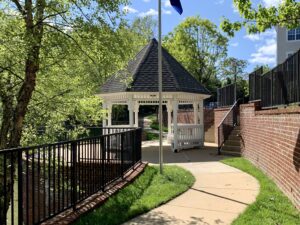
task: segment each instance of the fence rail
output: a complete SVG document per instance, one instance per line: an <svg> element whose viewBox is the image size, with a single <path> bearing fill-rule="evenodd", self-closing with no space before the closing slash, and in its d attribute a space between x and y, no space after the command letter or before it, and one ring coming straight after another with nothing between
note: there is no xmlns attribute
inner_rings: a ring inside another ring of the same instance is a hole
<svg viewBox="0 0 300 225"><path fill-rule="evenodd" d="M125 173L141 160L141 129L115 128L106 128L102 130L103 135L45 145L23 148L0 150L0 191L2 192L0 198L0 224L39 224L70 208L76 209L76 205L90 196L99 191L103 191L108 185L117 179L121 178Z"/></svg>
<svg viewBox="0 0 300 225"><path fill-rule="evenodd" d="M300 101L300 50L294 54L287 59L284 63L280 64L276 67L269 71L263 74L262 69L254 72L249 75L249 84L250 100L261 100L261 107L272 107L280 105L285 105L293 103L299 103Z"/></svg>

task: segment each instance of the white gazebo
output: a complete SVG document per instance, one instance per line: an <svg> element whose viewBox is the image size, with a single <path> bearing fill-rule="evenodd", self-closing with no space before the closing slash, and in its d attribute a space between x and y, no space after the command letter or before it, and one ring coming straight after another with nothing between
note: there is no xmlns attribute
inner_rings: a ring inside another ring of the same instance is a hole
<svg viewBox="0 0 300 225"><path fill-rule="evenodd" d="M109 79L101 88L101 92L98 96L103 99L103 106L106 110L107 114L103 121L103 127L138 127L138 119L139 107L142 105L159 105L158 84L158 42L153 38L150 43L141 50L133 60L129 62L127 69L120 71ZM163 104L166 105L168 116L168 140L172 145L173 151L194 147L203 146L204 142L203 104L203 100L211 96L205 87L204 87L184 69L185 68L164 49L162 49L163 75L163 96L162 94ZM112 125L112 105L127 105L129 112L129 124L119 125ZM194 124L181 124L177 123L177 114L179 105L188 105L193 105L194 113Z"/></svg>

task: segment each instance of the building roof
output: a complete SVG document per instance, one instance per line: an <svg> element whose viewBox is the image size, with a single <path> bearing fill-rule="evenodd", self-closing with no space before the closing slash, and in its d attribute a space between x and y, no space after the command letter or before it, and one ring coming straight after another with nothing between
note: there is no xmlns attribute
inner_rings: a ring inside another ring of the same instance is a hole
<svg viewBox="0 0 300 225"><path fill-rule="evenodd" d="M107 81L101 88L102 93L131 92L158 92L158 43L156 39L152 39L149 44L144 47L136 56L133 60L130 61L126 69L121 71L110 77ZM163 48L162 49L162 53L163 91L166 92L185 92L210 95L209 91L194 78L180 63Z"/></svg>

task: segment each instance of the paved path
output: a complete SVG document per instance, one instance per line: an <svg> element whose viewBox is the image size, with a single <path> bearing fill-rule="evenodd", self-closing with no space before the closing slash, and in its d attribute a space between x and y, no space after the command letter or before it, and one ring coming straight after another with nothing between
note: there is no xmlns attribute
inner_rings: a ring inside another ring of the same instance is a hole
<svg viewBox="0 0 300 225"><path fill-rule="evenodd" d="M243 212L248 205L254 202L259 190L259 184L253 177L241 171L226 165L222 163L218 162L224 156L217 156L215 148L210 147L206 147L200 150L198 149L182 151L178 153L172 153L169 147L164 147L164 159L167 164L175 164L183 167L191 171L196 178L196 182L192 188L183 194L168 203L157 208L126 223L126 225L143 224L168 224L193 225L200 224L211 225L215 224L222 225L229 224ZM157 142L148 142L143 144L143 160L156 164L158 156L158 151Z"/></svg>

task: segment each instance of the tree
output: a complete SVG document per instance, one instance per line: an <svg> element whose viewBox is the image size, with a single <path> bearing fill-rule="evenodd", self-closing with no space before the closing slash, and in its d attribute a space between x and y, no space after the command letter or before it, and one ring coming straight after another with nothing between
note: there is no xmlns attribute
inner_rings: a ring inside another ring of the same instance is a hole
<svg viewBox="0 0 300 225"><path fill-rule="evenodd" d="M198 16L194 17L190 17L186 19L174 29L174 31L168 34L164 39L163 45L196 79L211 90L215 90L218 85L217 75L220 69L219 64L226 56L227 50L228 39L219 32L216 26L208 20L202 19Z"/></svg>
<svg viewBox="0 0 300 225"><path fill-rule="evenodd" d="M144 17L139 17L134 20L131 26L131 30L139 37L143 39L146 39L146 41L149 41L156 36L157 21L152 18L154 17L150 16L146 16Z"/></svg>
<svg viewBox="0 0 300 225"><path fill-rule="evenodd" d="M231 36L233 36L235 31L240 30L244 25L249 33L254 33L263 32L270 28L278 26L285 27L290 28L288 29L297 28L300 24L300 2L296 0L284 0L277 6L265 7L259 3L256 8L253 4L251 0L234 0L234 5L238 10L243 20L241 21L231 22L227 19L224 19L221 24L221 28Z"/></svg>
<svg viewBox="0 0 300 225"><path fill-rule="evenodd" d="M122 65L121 57L125 54L117 54L121 46L126 47L126 41L120 42L117 35L119 31L116 27L122 27L121 15L118 5L127 3L127 0L107 1L99 0L89 1L66 0L62 1L30 0L21 1L17 0L7 0L1 2L0 11L0 42L0 111L1 115L0 122L0 149L20 146L25 123L27 132L31 125L45 124L49 119L39 114L47 111L44 102L52 102L56 103L50 106L57 109L67 103L60 98L68 96L77 107L68 107L66 117L73 114L82 115L99 103L89 97L90 91L95 89L97 85L92 85L90 89L85 89L74 98L71 93L80 89L84 82L91 84L94 79L103 81L100 77L105 76ZM4 205L3 196L5 192L10 197L10 187L13 181L8 179L4 187L3 173L6 168L0 167L0 224L6 223L6 212L9 206L9 201ZM52 120L57 116L56 121L62 121L63 112L58 114L53 113ZM58 93L54 91L56 87L51 85L50 81L59 85L57 89ZM16 159L14 155L11 167L15 170L14 162ZM46 94L47 86L54 87ZM4 165L2 157L0 157L0 165ZM27 118L29 110L30 119L34 118L33 122ZM89 79L85 79L85 74L89 74ZM88 110L78 112L78 108ZM37 119L33 115L38 115ZM108 63L101 66L102 63Z"/></svg>
<svg viewBox="0 0 300 225"><path fill-rule="evenodd" d="M248 83L246 79L247 74L245 73L245 69L247 65L247 61L234 58L235 57L230 57L225 59L222 63L221 74L222 74L223 86L236 83L237 91L237 99L242 98L248 95L249 94Z"/></svg>

